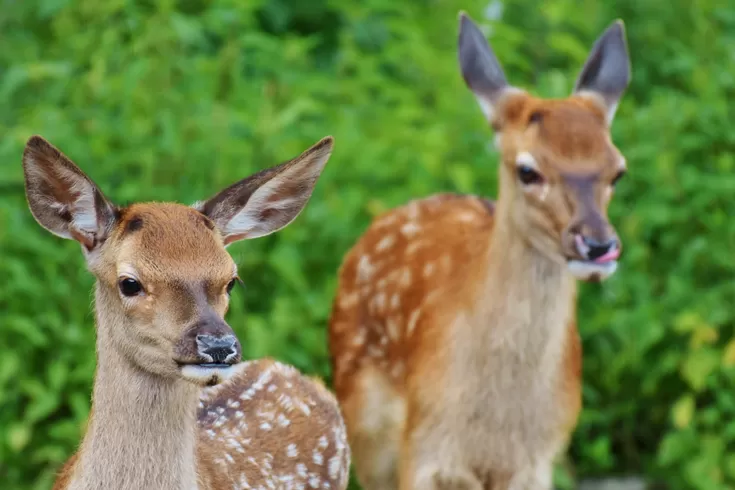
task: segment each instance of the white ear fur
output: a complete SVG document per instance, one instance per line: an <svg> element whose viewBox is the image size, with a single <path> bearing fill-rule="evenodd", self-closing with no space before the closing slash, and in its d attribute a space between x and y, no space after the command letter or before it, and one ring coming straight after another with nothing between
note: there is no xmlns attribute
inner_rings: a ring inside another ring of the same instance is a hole
<svg viewBox="0 0 735 490"><path fill-rule="evenodd" d="M104 196L93 182L72 162L57 149L40 136L35 136L29 139L23 154L23 163L26 194L31 212L38 223L52 233L60 237L79 241L84 247L85 251L89 252L103 241L110 229L114 220L114 207Z"/></svg>

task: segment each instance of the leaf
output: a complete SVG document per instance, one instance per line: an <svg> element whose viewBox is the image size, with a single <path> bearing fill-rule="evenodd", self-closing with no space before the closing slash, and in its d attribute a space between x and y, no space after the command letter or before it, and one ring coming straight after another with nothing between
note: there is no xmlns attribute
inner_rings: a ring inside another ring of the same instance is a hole
<svg viewBox="0 0 735 490"><path fill-rule="evenodd" d="M10 448L16 452L22 451L27 445L31 437L31 432L29 426L18 424L14 424L7 430L7 437Z"/></svg>
<svg viewBox="0 0 735 490"><path fill-rule="evenodd" d="M730 367L735 366L735 339L732 339L725 347L723 352L722 359L722 365L725 367Z"/></svg>
<svg viewBox="0 0 735 490"><path fill-rule="evenodd" d="M695 411L695 400L693 395L687 394L680 398L674 405L671 410L673 422L676 428L681 429L687 428L690 424Z"/></svg>
<svg viewBox="0 0 735 490"><path fill-rule="evenodd" d="M681 367L681 372L682 376L687 382L691 388L698 392L704 388L708 378L716 368L720 362L720 356L716 350L709 348L702 348L689 354L685 359Z"/></svg>

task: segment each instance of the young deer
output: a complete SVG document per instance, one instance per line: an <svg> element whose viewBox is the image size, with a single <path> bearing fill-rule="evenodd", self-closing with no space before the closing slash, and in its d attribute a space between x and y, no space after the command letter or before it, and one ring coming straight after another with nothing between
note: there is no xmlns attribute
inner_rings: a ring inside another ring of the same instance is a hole
<svg viewBox="0 0 735 490"><path fill-rule="evenodd" d="M79 449L65 464L54 486L54 490L145 489L189 490L232 489L345 489L350 459L343 421L336 401L324 386L273 360L242 362L240 344L223 317L228 309L230 291L238 280L236 265L224 247L236 241L270 234L290 224L305 206L334 146L329 136L293 160L252 175L193 207L171 203L141 203L122 208L114 206L82 171L42 137L34 136L28 141L23 157L27 199L32 213L41 226L60 237L78 240L96 282L97 363L89 425Z"/></svg>
<svg viewBox="0 0 735 490"><path fill-rule="evenodd" d="M581 403L580 380L581 350L575 320L576 280L602 280L614 273L621 246L606 212L614 185L625 170L625 161L611 141L609 129L618 102L629 82L630 70L623 24L616 21L596 42L570 97L559 100L541 99L508 85L501 67L480 30L463 12L460 16L459 57L462 74L495 131L501 159L497 205L480 197L443 194L412 202L377 218L343 260L330 325L330 346L336 391L345 419L357 476L365 489L448 489L539 490L551 488L553 460L563 449L576 422Z"/></svg>

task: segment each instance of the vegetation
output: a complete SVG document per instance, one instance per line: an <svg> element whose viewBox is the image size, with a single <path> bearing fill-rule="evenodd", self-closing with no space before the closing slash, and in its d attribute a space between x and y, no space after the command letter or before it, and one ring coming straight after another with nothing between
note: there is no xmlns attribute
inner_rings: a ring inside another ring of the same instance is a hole
<svg viewBox="0 0 735 490"><path fill-rule="evenodd" d="M602 285L582 285L579 317L584 343L584 411L567 459L558 472L558 486L569 489L580 476L638 473L671 489L722 490L735 487L735 254L735 139L733 111L728 106L735 98L735 6L713 0L544 0L447 0L440 2L425 0L106 0L0 1L0 462L3 489L48 490L56 469L77 445L88 413L95 362L91 291L93 282L76 244L50 236L35 223L25 205L20 158L26 138L42 134L69 155L117 202L157 199L191 203L254 171L294 156L328 133L336 137L335 151L307 209L291 226L276 235L231 247L247 287L236 292L229 318L250 357L273 356L330 380L325 331L341 258L375 214L413 198L441 191L496 194L496 155L490 148L492 133L460 77L456 59L457 11L464 9L491 31L490 39L512 82L549 98L567 95L595 37L616 17L625 20L633 63L633 81L614 122L614 139L628 159L629 175L620 183L610 211L626 249L618 274Z"/></svg>

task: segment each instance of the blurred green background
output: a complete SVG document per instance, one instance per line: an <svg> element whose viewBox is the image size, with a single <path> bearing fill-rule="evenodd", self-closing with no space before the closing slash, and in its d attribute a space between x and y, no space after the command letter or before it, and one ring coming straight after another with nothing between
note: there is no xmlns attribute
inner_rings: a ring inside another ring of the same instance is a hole
<svg viewBox="0 0 735 490"><path fill-rule="evenodd" d="M511 82L548 97L567 96L593 41L615 17L626 21L634 78L613 125L614 139L628 159L629 169L609 210L626 248L619 272L605 284L581 286L579 322L584 343L584 410L568 455L557 473L559 488L572 488L583 478L611 475L640 475L657 488L712 490L735 489L735 280L735 198L735 121L730 107L735 101L735 4L714 0L440 0L81 0L0 0L0 487L5 490L49 489L55 469L76 448L87 413L95 361L90 273L86 273L78 244L52 237L33 221L24 199L20 154L27 137L40 133L70 156L118 203L142 200L176 200L190 204L259 169L293 157L328 133L336 137L335 151L305 212L291 226L276 235L231 247L247 287L234 293L230 320L250 357L273 356L330 380L325 334L339 261L375 214L413 198L445 190L495 196L497 155L489 147L492 135L474 99L461 80L456 59L457 13L463 8L485 28Z"/></svg>

